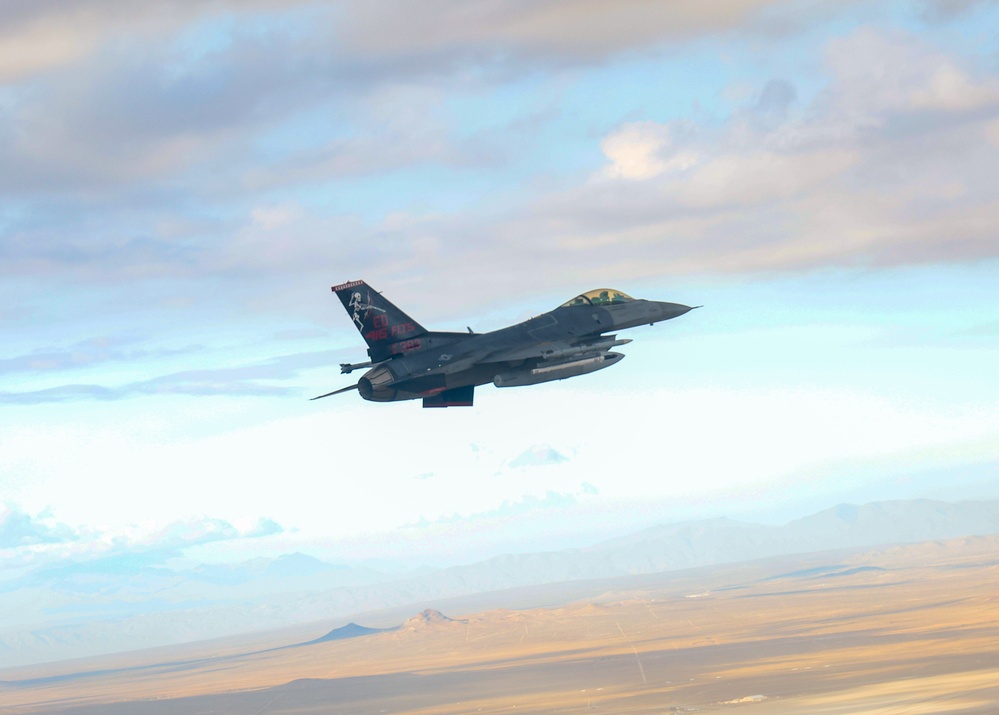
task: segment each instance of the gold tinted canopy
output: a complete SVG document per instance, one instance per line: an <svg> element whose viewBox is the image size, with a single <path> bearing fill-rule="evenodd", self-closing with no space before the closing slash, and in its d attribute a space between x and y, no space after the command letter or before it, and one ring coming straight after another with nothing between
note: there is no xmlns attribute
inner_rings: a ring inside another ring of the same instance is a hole
<svg viewBox="0 0 999 715"><path fill-rule="evenodd" d="M568 307L582 305L592 305L596 306L628 302L635 300L625 293L617 290L602 288L593 290L579 295L563 304L559 307Z"/></svg>

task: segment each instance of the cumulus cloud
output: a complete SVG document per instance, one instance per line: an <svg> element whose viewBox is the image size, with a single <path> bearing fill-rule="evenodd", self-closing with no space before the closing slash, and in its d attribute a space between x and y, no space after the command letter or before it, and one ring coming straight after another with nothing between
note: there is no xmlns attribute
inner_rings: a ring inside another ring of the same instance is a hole
<svg viewBox="0 0 999 715"><path fill-rule="evenodd" d="M57 523L41 515L32 515L11 504L0 503L0 551L25 546L66 542L75 540L77 536L76 532L65 524Z"/></svg>
<svg viewBox="0 0 999 715"><path fill-rule="evenodd" d="M193 517L163 525L131 525L122 535L115 537L115 541L133 549L180 550L194 546L221 541L249 538L257 538L281 533L285 530L272 519L261 518L255 523L240 528L225 520L202 516Z"/></svg>
<svg viewBox="0 0 999 715"><path fill-rule="evenodd" d="M283 533L285 528L270 518L248 519L238 525L226 520L205 516L192 516L168 523L150 522L98 528L79 528L56 522L49 516L28 514L14 505L0 505L0 563L7 565L27 565L52 570L77 570L93 563L104 564L101 568L124 564L156 564L181 554L187 549L216 542L261 538Z"/></svg>
<svg viewBox="0 0 999 715"><path fill-rule="evenodd" d="M675 154L670 153L671 144L669 126L648 121L627 124L605 137L601 142L601 150L612 163L603 173L610 178L635 179L649 179L660 175L668 171L686 169L696 164L698 160L696 153L690 152Z"/></svg>

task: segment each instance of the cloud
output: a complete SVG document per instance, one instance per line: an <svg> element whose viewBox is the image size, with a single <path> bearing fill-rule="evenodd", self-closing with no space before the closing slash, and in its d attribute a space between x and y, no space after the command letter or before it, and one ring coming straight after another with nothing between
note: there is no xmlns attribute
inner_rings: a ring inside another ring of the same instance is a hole
<svg viewBox="0 0 999 715"><path fill-rule="evenodd" d="M271 51L292 42L277 31L254 38L230 31L220 49L218 102L196 67L178 68L173 80L193 95L181 99L195 107L199 91L208 94L198 116L135 115L92 145L86 122L80 142L102 153L117 134L137 137L139 157L172 133L203 137L209 148L190 166L118 178L141 194L99 202L65 196L16 214L0 237L0 270L9 275L56 274L100 288L153 278L189 280L188 301L225 301L239 311L287 307L313 318L330 313L315 287L360 274L399 295L416 292L420 320L461 319L499 294L545 286L554 301L610 279L637 280L654 276L811 270L828 266L886 266L943 261L973 261L997 255L992 227L999 221L999 197L991 180L999 155L999 102L994 74L968 54L948 52L904 32L860 28L817 48L827 83L811 95L782 75L760 79L726 117L625 120L591 140L591 152L606 162L588 173L552 181L532 176L528 192L502 188L507 177L484 170L491 190L446 211L403 196L391 214L370 205L329 210L295 195L311 183L369 173L382 179L407 166L431 165L453 169L440 186L463 184L469 162L488 166L487 150L472 159L461 156L465 140L442 114L444 77L409 84L414 69L390 82L398 55L418 51L426 37L393 50L378 43L353 57L342 45L324 50L310 45L328 26L307 27L302 76L269 68L255 88L240 76L273 55L278 63L300 55ZM275 387L252 377L178 373L121 385L76 380L33 394L4 394L4 402L106 399L174 390L186 394L275 394ZM144 92L165 92L152 103L161 108L171 103L168 72L153 62L137 70L135 95L126 98L125 70L108 61L98 84L113 101L145 103ZM84 106L95 127L102 113L82 91L77 98L29 110L61 118ZM389 5L345 8L345 26L371 21ZM339 82L339 61L347 57L378 76ZM286 143L301 114L327 129ZM411 288L433 281L435 295L461 295L463 302L439 300ZM550 26L541 22L535 42L560 47ZM272 130L282 149L255 154ZM161 322L168 326L189 320L189 312L174 311ZM78 176L67 180L98 191L101 182ZM349 182L324 185L324 191L354 191ZM230 117L227 92L241 95ZM459 72L441 59L439 72ZM478 268L454 272L454 264ZM125 165L132 150L120 150Z"/></svg>
<svg viewBox="0 0 999 715"><path fill-rule="evenodd" d="M94 570L99 571L155 565L182 554L186 549L218 542L260 538L285 533L285 528L270 518L261 518L236 525L226 520L204 516L192 516L166 523L150 522L102 528L74 528L39 515L33 516L11 505L3 505L0 515L0 562L7 566L28 566L47 575Z"/></svg>
<svg viewBox="0 0 999 715"><path fill-rule="evenodd" d="M530 216L496 230L505 237L515 233L548 236L547 249L572 273L586 265L602 265L607 272L632 275L807 270L823 266L902 265L939 261L970 261L997 256L999 248L989 227L999 221L999 198L989 177L999 157L994 144L982 140L993 134L999 106L996 80L977 69L971 60L945 54L912 36L862 29L830 43L827 56L830 85L807 103L797 107L794 88L773 80L765 83L755 99L715 128L689 121L627 123L610 132L601 143L610 163L588 183L538 200Z"/></svg>
<svg viewBox="0 0 999 715"><path fill-rule="evenodd" d="M251 218L254 225L266 231L272 231L286 226L295 219L301 217L303 212L300 205L293 203L286 203L281 205L260 207L251 210Z"/></svg>
<svg viewBox="0 0 999 715"><path fill-rule="evenodd" d="M0 358L0 375L21 373L58 372L82 369L110 362L146 361L152 358L171 357L201 351L201 346L190 346L185 348L148 350L140 349L125 349L132 342L118 337L95 337L63 347L49 347L36 349L27 354L6 358Z"/></svg>
<svg viewBox="0 0 999 715"><path fill-rule="evenodd" d="M334 4L305 0L168 0L154 4L135 3L124 6L113 0L12 0L0 8L0 48L0 82L15 82L73 64L86 63L103 46L138 36L146 47L216 21L230 26L251 25L259 36L262 25L258 20L279 12L286 21L281 31L307 52L320 45L367 82L379 74L391 76L431 72L461 74L461 67L539 63L563 66L598 61L613 54L740 29L768 34L800 27L829 11L784 0L730 0L724 3L662 6L637 0L624 0L611 6L597 0L552 0L542 3L518 1L469 5L458 0L430 0L417 6L403 0L348 1ZM208 44L214 50L227 49L226 43Z"/></svg>
<svg viewBox="0 0 999 715"><path fill-rule="evenodd" d="M285 114L284 105L298 105L285 95L298 84L282 84L279 65L246 68L247 72L260 71L254 87L248 76L226 66L224 57L203 68L174 69L168 53L154 45L133 56L110 56L66 71L33 89L33 101L19 104L0 119L0 158L10 169L0 177L0 188L9 196L31 197L69 195L87 199L104 196L110 191L123 190L129 194L162 186L166 180L188 175L199 166L215 166L248 137L250 130ZM264 106L262 96L275 99L275 108Z"/></svg>
<svg viewBox="0 0 999 715"><path fill-rule="evenodd" d="M0 161L8 169L0 175L0 189L13 198L73 197L80 200L145 198L171 202L192 189L196 194L225 194L242 189L241 174L267 161L256 144L301 114L363 88L348 65L336 63L330 55L338 44L330 40L331 9L311 2L301 16L295 3L257 2L233 3L206 1L135 4L124 10L105 0L85 0L79 3L48 2L7 24L8 31L36 47L59 44L58 27L72 26L75 45L36 63L47 71L32 72L30 67L8 67L7 76L21 78L20 89L0 109ZM270 10L282 9L281 23L268 23Z"/></svg>
<svg viewBox="0 0 999 715"><path fill-rule="evenodd" d="M257 538L283 533L284 529L273 520L264 518L241 529L226 520L201 516L172 522L163 526L146 527L141 525L130 527L126 534L118 538L132 550L150 549L159 550L178 551L195 546L211 543L238 539Z"/></svg>
<svg viewBox="0 0 999 715"><path fill-rule="evenodd" d="M540 3L525 0L469 5L458 0L432 0L418 5L392 0L377 0L346 5L344 38L352 52L362 57L403 58L413 63L479 66L522 64L577 65L601 61L613 54L685 41L738 28L763 33L785 30L806 21L816 13L816 9L777 0L732 0L722 3L664 5L631 0L609 4L596 0L552 0Z"/></svg>
<svg viewBox="0 0 999 715"><path fill-rule="evenodd" d="M146 45L209 18L232 14L251 13L280 8L288 9L305 3L292 0L243 0L239 2L212 0L167 0L153 4L133 3L122 5L114 0L12 0L0 6L0 84L18 82L73 64L83 64L104 45L129 37L139 37Z"/></svg>
<svg viewBox="0 0 999 715"><path fill-rule="evenodd" d="M514 468L521 468L559 464L569 461L569 458L559 452L549 445L536 445L523 452L509 462L509 467Z"/></svg>
<svg viewBox="0 0 999 715"><path fill-rule="evenodd" d="M0 107L0 162L8 169L0 175L0 191L27 200L57 196L88 200L113 197L116 204L132 196L171 204L183 195L237 196L248 188L258 190L349 175L365 175L415 163L465 163L468 157L433 118L443 94L436 81L456 74L471 48L460 43L430 52L431 57L399 55L400 46L374 53L354 47L354 24L367 25L360 3L346 3L336 8L323 3L221 2L166 3L156 8L140 4L125 11L103 0L86 0L80 3L40 3L37 13L26 7L8 22L9 32L35 48L60 46L46 58L19 68L8 65L8 76L21 78L29 89ZM327 119L302 132L298 124L316 112ZM62 42L61 27L73 28L73 43ZM281 8L281 23L272 23L269 12ZM408 4L386 9L407 14ZM288 142L274 141L274 136L295 138Z"/></svg>
<svg viewBox="0 0 999 715"><path fill-rule="evenodd" d="M75 540L77 536L76 532L64 524L52 522L51 518L47 518L40 515L32 515L23 511L14 505L0 503L0 550L12 549L30 545L61 543Z"/></svg>
<svg viewBox="0 0 999 715"><path fill-rule="evenodd" d="M87 33L67 19L55 23L50 19L30 18L18 23L0 25L6 29L0 36L0 83L16 81L54 67L64 65L91 50L99 38L92 33Z"/></svg>
<svg viewBox="0 0 999 715"><path fill-rule="evenodd" d="M786 116L788 109L798 96L793 84L786 80L774 78L767 81L761 90L753 105L753 110L760 114L781 117Z"/></svg>
<svg viewBox="0 0 999 715"><path fill-rule="evenodd" d="M233 367L182 371L112 387L94 384L67 384L47 388L18 392L0 391L0 404L28 405L83 400L116 400L139 396L164 395L213 396L282 396L298 393L297 388L270 384L270 381L283 380L294 377L302 370L333 365L339 356L339 351L330 350L291 354L269 359L260 363ZM54 360L50 363L36 363L31 356L12 359L13 364L23 370L32 370L75 367L71 360L67 362L63 354L62 361Z"/></svg>
<svg viewBox="0 0 999 715"><path fill-rule="evenodd" d="M568 298L589 282L665 275L708 274L977 259L997 253L990 228L999 216L992 175L999 145L996 79L971 53L949 52L902 32L863 28L820 46L827 86L813 95L782 72L758 81L731 113L660 121L633 114L590 140L589 151L605 165L586 174L552 177L550 167L501 172L530 152L510 130L523 116L508 118L502 130L465 124L451 104L520 86L545 69L544 91L573 84L575 70L601 64L613 71L636 57L664 59L680 43L738 28L741 36L772 38L810 25L821 4L753 1L674 8L645 3L458 3L436 0L428 6L394 2L328 4L212 1L137 5L117 14L109 0L5 5L6 26L42 32L45 24L79 19L81 34L94 37L75 57L23 74L0 108L0 189L10 210L0 205L0 270L9 276L53 275L102 288L155 279L190 281L189 303L207 295L239 310L322 310L312 288L347 270L405 288L432 277L441 292L462 295L468 308L514 289L545 287ZM179 376L112 387L101 384L61 385L56 391L4 400L110 399L155 390L214 391L209 377ZM532 142L561 119L556 101L543 126L532 127ZM478 183L489 188L452 199L453 187ZM262 395L267 385L232 383L232 391ZM460 318L456 301L429 305ZM849 12L877 14L872 4L854 3ZM189 318L175 311L162 322L168 326ZM374 199L366 180L386 182ZM491 270L453 271L457 263Z"/></svg>
<svg viewBox="0 0 999 715"><path fill-rule="evenodd" d="M991 79L976 81L952 63L947 62L935 67L925 86L914 90L911 96L912 107L920 109L937 109L945 111L967 111L996 104L999 100L999 80Z"/></svg>
<svg viewBox="0 0 999 715"><path fill-rule="evenodd" d="M597 489L588 483L582 483L576 492L557 492L547 489L543 495L525 494L519 499L503 501L500 505L493 509L467 514L454 513L437 517L433 520L421 519L419 522L403 525L402 529L416 529L467 522L482 526L489 523L521 518L539 510L561 510L577 505L582 497L598 493Z"/></svg>
<svg viewBox="0 0 999 715"><path fill-rule="evenodd" d="M668 7L636 0L608 5L599 1L505 2L471 6L452 0L435 0L417 5L397 0L341 3L201 0L130 4L127 9L107 0L20 2L0 13L0 79L28 89L0 111L0 189L12 197L66 195L89 198L160 192L172 198L180 186L209 195L345 175L362 175L412 164L464 164L476 153L471 145L455 141L427 105L439 106L448 91L492 88L540 69L562 71L729 30L799 26L816 11L777 0L735 0L722 4ZM325 131L295 131L313 113L327 118ZM276 150L273 136L295 136L288 149ZM387 96L395 112L379 113Z"/></svg>
<svg viewBox="0 0 999 715"><path fill-rule="evenodd" d="M605 137L601 142L601 149L612 163L603 173L610 178L635 179L650 179L672 170L683 170L696 164L699 158L693 153L668 154L671 142L669 128L665 125L648 121L627 124Z"/></svg>
<svg viewBox="0 0 999 715"><path fill-rule="evenodd" d="M871 131L894 133L906 126L901 120L906 114L920 116L921 111L936 109L951 115L936 116L930 126L936 129L962 119L962 114L999 102L999 83L989 70L976 64L972 55L965 58L948 54L927 42L902 32L865 27L830 41L826 49L826 66L832 81L830 87L816 100L816 108L824 116L812 125L828 134L836 127L842 135L852 136ZM979 119L979 114L968 118Z"/></svg>
<svg viewBox="0 0 999 715"><path fill-rule="evenodd" d="M589 280L604 282L608 275L636 278L666 275L806 271L829 266L898 266L943 261L973 261L996 256L999 248L990 229L999 219L999 197L990 178L998 158L999 101L995 78L969 54L949 53L910 34L863 27L832 40L820 51L829 83L804 99L791 81L780 77L765 78L728 117L716 122L691 117L665 122L627 121L611 129L599 141L608 162L587 180L560 190L539 192L524 204L458 214L396 214L376 227L361 227L359 243L392 247L369 258L398 284L414 271L435 276L438 290L468 299L509 290L511 285L559 287L549 267L558 264L568 294ZM455 263L491 266L489 273L449 271Z"/></svg>
<svg viewBox="0 0 999 715"><path fill-rule="evenodd" d="M943 22L950 21L974 11L979 8L983 8L996 4L996 0L920 0L919 4L922 8L923 19L932 22Z"/></svg>
<svg viewBox="0 0 999 715"><path fill-rule="evenodd" d="M858 153L845 150L806 151L789 154L771 151L748 151L744 153L719 155L691 170L687 181L671 186L667 189L681 209L718 209L727 210L789 200L813 190L829 180L843 174L859 162Z"/></svg>

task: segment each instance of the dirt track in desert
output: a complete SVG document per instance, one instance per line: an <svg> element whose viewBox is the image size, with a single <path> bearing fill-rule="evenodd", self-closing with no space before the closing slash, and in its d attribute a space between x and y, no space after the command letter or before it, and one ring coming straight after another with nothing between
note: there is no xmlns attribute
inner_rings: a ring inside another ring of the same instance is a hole
<svg viewBox="0 0 999 715"><path fill-rule="evenodd" d="M0 713L297 713L680 713L684 712L807 713L999 713L999 536L891 548L865 553L816 555L587 584L589 596L557 607L487 610L470 614L444 610L452 620L413 623L396 631L310 645L282 647L319 636L337 624L176 648L0 671Z"/></svg>

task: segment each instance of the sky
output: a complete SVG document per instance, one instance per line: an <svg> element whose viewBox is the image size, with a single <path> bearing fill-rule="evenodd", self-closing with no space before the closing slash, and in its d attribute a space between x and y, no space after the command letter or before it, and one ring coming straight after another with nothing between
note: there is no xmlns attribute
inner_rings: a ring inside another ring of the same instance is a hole
<svg viewBox="0 0 999 715"><path fill-rule="evenodd" d="M301 552L332 562L445 566L503 552L579 546L658 523L725 516L776 523L839 503L904 498L999 499L999 3L983 0L905 2L736 0L696 3L591 1L408 2L15 0L0 5L0 554L5 578L48 565L120 558L176 568ZM352 383L336 366L365 359L363 344L329 286L362 278L424 325L439 330L492 330L537 315L592 287L703 307L673 321L628 331L627 358L612 370L529 388L478 388L472 409L422 410L418 402L366 403L355 392L310 403L308 398Z"/></svg>

